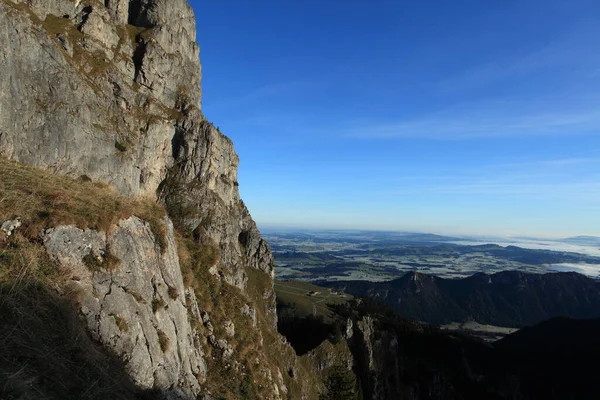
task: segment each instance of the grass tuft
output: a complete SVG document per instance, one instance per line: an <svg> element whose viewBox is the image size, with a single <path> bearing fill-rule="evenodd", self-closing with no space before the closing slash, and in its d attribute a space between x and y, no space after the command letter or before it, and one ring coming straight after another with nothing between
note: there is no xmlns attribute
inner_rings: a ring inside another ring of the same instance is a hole
<svg viewBox="0 0 600 400"><path fill-rule="evenodd" d="M126 152L127 150L127 146L122 143L118 141L115 141L115 148L120 152Z"/></svg>
<svg viewBox="0 0 600 400"><path fill-rule="evenodd" d="M127 322L123 317L116 315L113 317L115 318L115 322L117 326L121 332L128 333L129 331L129 326Z"/></svg>
<svg viewBox="0 0 600 400"><path fill-rule="evenodd" d="M143 296L136 292L132 290L125 287L124 286L123 290L134 298L136 301L137 302L141 304L147 304L146 300L143 297Z"/></svg>
<svg viewBox="0 0 600 400"><path fill-rule="evenodd" d="M91 251L88 255L84 256L82 261L87 267L90 271L97 272L101 271L104 266L104 264L103 259L99 256L94 255Z"/></svg>
<svg viewBox="0 0 600 400"><path fill-rule="evenodd" d="M152 308L154 313L155 313L165 308L166 304L164 300L160 298L154 298L152 301Z"/></svg>
<svg viewBox="0 0 600 400"><path fill-rule="evenodd" d="M178 299L179 295L179 294L176 288L171 286L169 286L168 289L168 294L171 299L176 300Z"/></svg>
<svg viewBox="0 0 600 400"><path fill-rule="evenodd" d="M43 246L37 243L30 241L19 232L11 236L9 240L0 243L0 283L11 282L18 284L25 281L33 281L46 284L54 284L62 280L64 271L61 271L56 262L51 259Z"/></svg>
<svg viewBox="0 0 600 400"><path fill-rule="evenodd" d="M162 331L159 329L157 329L157 332L160 346L162 351L164 352L168 351L168 350L170 346L170 340L166 334Z"/></svg>

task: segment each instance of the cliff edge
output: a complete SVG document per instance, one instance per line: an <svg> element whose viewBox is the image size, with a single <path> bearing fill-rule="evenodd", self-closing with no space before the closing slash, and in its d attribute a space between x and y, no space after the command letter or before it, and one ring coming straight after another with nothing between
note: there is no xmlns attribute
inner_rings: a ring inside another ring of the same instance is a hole
<svg viewBox="0 0 600 400"><path fill-rule="evenodd" d="M2 46L0 84L0 198L1 295L3 308L9 307L16 295L38 286L72 305L84 330L109 358L116 357L133 388L161 393L169 398L315 398L322 386L308 360L296 357L293 350L276 331L277 320L273 284L273 257L239 195L237 177L238 158L230 140L204 118L201 109L201 71L193 10L185 0L0 0L0 42ZM29 388L11 381L16 397L31 390L45 394L52 383L34 378ZM15 378L15 372L8 367L0 376Z"/></svg>

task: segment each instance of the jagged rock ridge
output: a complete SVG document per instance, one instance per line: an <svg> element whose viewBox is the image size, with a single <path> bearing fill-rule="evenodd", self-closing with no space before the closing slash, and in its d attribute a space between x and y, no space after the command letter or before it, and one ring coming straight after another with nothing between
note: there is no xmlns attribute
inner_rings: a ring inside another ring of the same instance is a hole
<svg viewBox="0 0 600 400"><path fill-rule="evenodd" d="M481 273L462 279L445 279L432 275L412 271L395 280L384 282L352 281L322 282L322 285L342 288L354 296L370 297L386 303L403 316L430 323L441 324L474 320L481 323L499 326L520 327L535 324L552 317L567 316L574 318L600 318L600 284L595 280L580 274L569 272L562 273L530 274L517 271L505 271L489 275Z"/></svg>

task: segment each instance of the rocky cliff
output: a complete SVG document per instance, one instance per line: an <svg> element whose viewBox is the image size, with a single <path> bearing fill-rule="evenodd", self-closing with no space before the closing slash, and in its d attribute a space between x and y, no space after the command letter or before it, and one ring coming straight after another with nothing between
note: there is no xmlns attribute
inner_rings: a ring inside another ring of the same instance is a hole
<svg viewBox="0 0 600 400"><path fill-rule="evenodd" d="M309 360L296 357L293 350L276 331L275 297L273 287L273 257L239 195L237 177L238 159L231 141L205 119L201 111L201 72L193 11L186 0L0 0L0 69L0 151L2 171L0 217L3 230L0 234L2 276L3 295L14 296L15 288L43 285L70 301L94 342L123 363L127 376L137 388L155 390L170 398L194 398L199 395L232 398L315 398L322 385ZM49 383L36 381L32 386L42 394Z"/></svg>
<svg viewBox="0 0 600 400"><path fill-rule="evenodd" d="M0 0L0 285L0 397L10 399L274 399L356 398L359 391L364 399L483 399L568 398L597 398L591 362L597 358L598 321L578 326L581 331L572 337L573 326L552 325L541 330L554 333L541 342L546 347L559 341L565 342L548 353L529 345L538 338L533 329L496 347L459 334L443 332L405 319L368 300L339 304L333 322L340 320L344 326L316 338L324 341L300 357L277 331L272 254L239 196L237 177L238 158L230 140L204 118L201 109L201 72L193 11L186 0ZM429 290L434 279L415 275L403 291L436 300L438 291ZM492 277L499 284L517 288L518 295L535 280ZM482 299L491 281L475 277L477 299ZM372 297L390 298L393 287L381 287ZM322 320L306 319L316 326L328 325ZM597 293L596 286L589 285L588 298Z"/></svg>

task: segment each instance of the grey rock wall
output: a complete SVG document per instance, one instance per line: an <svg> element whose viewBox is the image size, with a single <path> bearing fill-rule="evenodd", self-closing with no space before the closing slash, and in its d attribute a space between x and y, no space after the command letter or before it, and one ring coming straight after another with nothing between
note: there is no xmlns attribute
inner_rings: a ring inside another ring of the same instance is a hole
<svg viewBox="0 0 600 400"><path fill-rule="evenodd" d="M120 222L109 234L58 226L44 234L46 250L70 273L68 290L77 293L80 309L94 338L121 356L138 386L178 389L183 397L196 395L207 373L200 346L207 338L199 338L191 321L200 319L200 305L190 289L185 292L175 248L171 220L191 234L196 242L217 248L219 257L210 270L220 279L243 290L248 290L248 269L260 270L268 283L259 300L272 327L276 328L275 294L273 288L273 257L239 195L237 177L238 157L230 140L204 118L201 109L201 71L193 10L186 0L0 0L0 148L0 156L46 169L55 173L107 182L125 196L157 199L166 205L171 218L165 221L168 245L163 255L147 224L134 217ZM257 309L250 307L248 313L256 329Z"/></svg>
<svg viewBox="0 0 600 400"><path fill-rule="evenodd" d="M44 235L44 243L47 250L68 273L67 288L77 300L81 312L93 337L124 360L128 371L134 382L141 388L158 388L169 391L169 396L179 393L180 398L191 398L198 393L206 375L206 367L199 341L199 334L189 321L200 320L199 308L187 306L196 303L194 292L185 290L173 235L173 225L165 218L166 236L166 248L162 251L148 224L135 217L120 221L110 234L68 226L63 226L48 230Z"/></svg>
<svg viewBox="0 0 600 400"><path fill-rule="evenodd" d="M200 108L201 94L201 72L193 11L186 0L82 1L20 1L0 0L0 44L5 50L0 59L0 156L46 168L56 173L88 178L111 183L124 195L154 197L159 193L163 202L186 210L181 219L190 230L196 230L197 239L219 248L219 272L227 282L244 289L247 279L243 267L258 268L273 277L273 257L239 195L237 177L238 158L230 140L204 119ZM274 293L265 293L272 313L274 317Z"/></svg>
<svg viewBox="0 0 600 400"><path fill-rule="evenodd" d="M173 163L171 142L176 132L177 120L181 115L177 107L182 102L199 110L201 97L201 70L195 38L195 23L192 10L186 1L154 1L143 18L152 22L151 27L123 24L124 19L138 21L142 17L130 14L135 1L128 5L125 16L125 2L108 2L110 9L98 1L37 1L14 3L9 0L0 0L0 43L4 51L0 59L0 156L48 168L55 172L77 176L83 175L114 184L123 194L154 196L158 186Z"/></svg>
<svg viewBox="0 0 600 400"><path fill-rule="evenodd" d="M361 387L364 399L383 400L394 398L404 398L405 394L400 391L402 387L400 379L400 364L397 356L398 338L394 333L379 329L375 326L375 322L371 316L365 316L353 325L353 334L347 339L349 344L353 349L355 368L361 381Z"/></svg>

